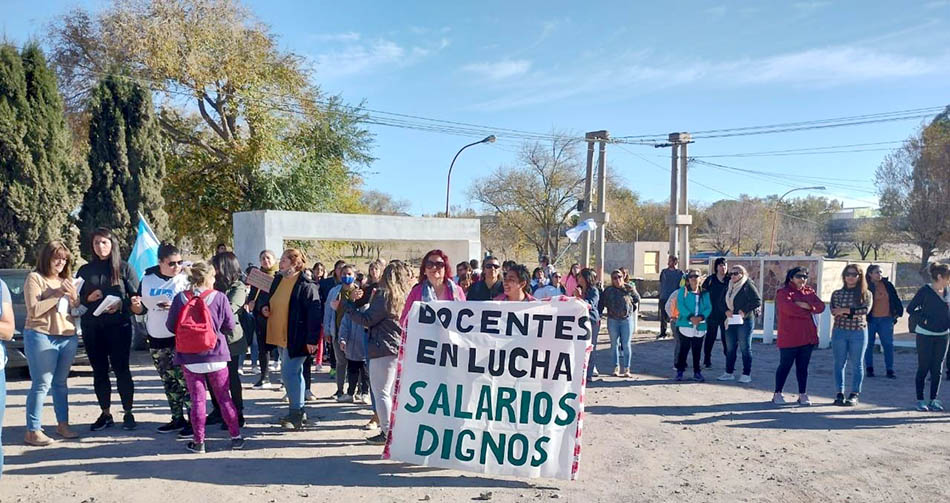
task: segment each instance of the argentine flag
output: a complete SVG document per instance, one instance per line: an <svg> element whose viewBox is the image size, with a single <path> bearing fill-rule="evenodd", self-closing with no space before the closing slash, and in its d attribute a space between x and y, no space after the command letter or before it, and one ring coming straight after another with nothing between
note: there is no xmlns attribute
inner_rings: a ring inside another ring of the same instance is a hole
<svg viewBox="0 0 950 503"><path fill-rule="evenodd" d="M136 239L128 261L137 273L140 281L144 275L147 268L157 265L158 261L157 255L160 242L151 229L143 216L139 213L139 220Z"/></svg>
<svg viewBox="0 0 950 503"><path fill-rule="evenodd" d="M571 243L576 243L581 234L585 231L589 231L592 232L597 229L597 223L592 219L586 219L574 227L565 231L565 233Z"/></svg>

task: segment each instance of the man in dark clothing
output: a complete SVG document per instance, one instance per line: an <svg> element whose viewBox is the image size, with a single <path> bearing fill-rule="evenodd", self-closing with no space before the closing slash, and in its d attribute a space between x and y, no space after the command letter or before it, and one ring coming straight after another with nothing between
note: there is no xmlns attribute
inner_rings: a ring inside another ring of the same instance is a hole
<svg viewBox="0 0 950 503"><path fill-rule="evenodd" d="M712 306L712 310L707 320L707 328L704 340L704 368L711 368L711 352L717 339L721 337L724 356L726 352L725 336L726 324L726 317L725 313L727 309L725 298L731 276L727 274L728 267L725 257L720 257L715 260L712 273L707 277L702 286L703 291L708 292Z"/></svg>
<svg viewBox="0 0 950 503"><path fill-rule="evenodd" d="M677 269L677 265L678 261L677 257L670 255L668 261L668 268L664 269L660 274L660 283L658 307L660 322L660 333L658 339L667 337L667 325L670 321L669 317L664 308L669 298L680 286L681 281L683 277L683 271ZM675 330L675 324L672 329Z"/></svg>
<svg viewBox="0 0 950 503"><path fill-rule="evenodd" d="M499 259L489 256L483 262L482 276L478 282L472 284L466 296L466 300L479 301L488 301L493 299L503 293L503 282L499 274L500 264Z"/></svg>

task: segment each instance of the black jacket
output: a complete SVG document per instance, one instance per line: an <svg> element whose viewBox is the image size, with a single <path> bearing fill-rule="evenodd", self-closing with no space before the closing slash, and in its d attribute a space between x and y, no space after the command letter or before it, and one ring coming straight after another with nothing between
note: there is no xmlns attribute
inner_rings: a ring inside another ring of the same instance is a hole
<svg viewBox="0 0 950 503"><path fill-rule="evenodd" d="M741 311L748 316L761 306L761 296L753 282L749 279L739 290L733 300L734 315Z"/></svg>
<svg viewBox="0 0 950 503"><path fill-rule="evenodd" d="M365 311L359 311L356 304L350 301L343 301L345 311L353 322L367 328L368 332L367 357L371 359L387 356L397 356L402 339L402 331L399 325L399 315L392 316L386 309L386 298L388 294L385 290L377 289Z"/></svg>
<svg viewBox="0 0 950 503"><path fill-rule="evenodd" d="M317 283L313 281L309 275L299 274L291 294L289 305L287 342L287 349L291 358L295 358L309 355L306 345L314 345L318 343L322 319L322 306ZM277 274L270 288L270 292L275 292L282 279L281 275ZM255 306L256 311L265 306L269 307L270 295L265 300L261 301L260 307Z"/></svg>
<svg viewBox="0 0 950 503"><path fill-rule="evenodd" d="M488 301L492 300L503 293L503 281L498 278L491 288L489 288L483 279L471 285L466 295L466 300L475 301Z"/></svg>
<svg viewBox="0 0 950 503"><path fill-rule="evenodd" d="M894 286L887 278L882 278L881 282L885 287L887 291L889 299L890 315L894 318L895 324L897 319L903 316L904 312L904 307L901 300L898 295ZM868 281L868 287L872 294L872 299L875 288L875 283Z"/></svg>
<svg viewBox="0 0 950 503"><path fill-rule="evenodd" d="M708 292L712 306L712 310L709 319L712 320L721 320L725 319L725 312L727 308L725 301L725 297L728 287L730 279L726 276L723 281L719 281L715 274L706 278L702 285L702 290Z"/></svg>
<svg viewBox="0 0 950 503"><path fill-rule="evenodd" d="M923 285L918 291L907 306L907 312L909 316L909 331L914 332L917 326L932 332L940 333L950 329L950 310L942 297L929 285Z"/></svg>
<svg viewBox="0 0 950 503"><path fill-rule="evenodd" d="M117 284L112 284L112 273L110 261L95 258L90 262L81 266L76 275L85 280L79 293L81 304L89 310L82 315L82 322L87 324L116 325L130 322L131 312L131 303L130 298L139 291L139 281L137 275L127 262L121 262L120 269L120 278ZM110 314L104 313L97 317L92 315L107 295L119 297L122 301L122 309L116 313ZM92 303L87 301L88 296L96 290L100 290L103 298Z"/></svg>

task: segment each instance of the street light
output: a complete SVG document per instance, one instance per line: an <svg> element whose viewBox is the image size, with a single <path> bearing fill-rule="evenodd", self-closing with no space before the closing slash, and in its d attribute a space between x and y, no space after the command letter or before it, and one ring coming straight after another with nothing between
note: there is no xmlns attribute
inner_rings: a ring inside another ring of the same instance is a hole
<svg viewBox="0 0 950 503"><path fill-rule="evenodd" d="M822 186L815 186L811 187L804 187L792 189L781 195L776 202L773 211L773 218L770 243L769 254L771 256L773 252L774 246L776 227L777 215L777 209L783 198L789 194L796 191L811 190L826 190L826 187Z"/></svg>
<svg viewBox="0 0 950 503"><path fill-rule="evenodd" d="M465 145L457 152L452 161L448 172L446 192L446 200L445 217L449 218L449 205L450 185L452 169L456 160L461 152L467 148L478 144L489 143L494 143L496 139L495 135L490 135L482 140Z"/></svg>

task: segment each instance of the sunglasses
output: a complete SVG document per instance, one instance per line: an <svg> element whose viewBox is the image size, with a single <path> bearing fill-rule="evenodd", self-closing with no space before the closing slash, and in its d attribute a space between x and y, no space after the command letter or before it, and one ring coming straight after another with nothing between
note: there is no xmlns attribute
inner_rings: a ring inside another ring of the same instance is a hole
<svg viewBox="0 0 950 503"><path fill-rule="evenodd" d="M445 268L444 267L446 262L442 261L431 261L431 260L426 262L426 268L431 269Z"/></svg>
<svg viewBox="0 0 950 503"><path fill-rule="evenodd" d="M793 276L796 279L802 279L806 280L808 279L808 275L804 274L797 274Z"/></svg>
<svg viewBox="0 0 950 503"><path fill-rule="evenodd" d="M500 268L500 265L498 264L488 263L490 264L484 264L484 267L487 268L492 269L496 269Z"/></svg>
<svg viewBox="0 0 950 503"><path fill-rule="evenodd" d="M858 272L850 271L849 272L845 272L844 275L846 277L855 277L859 276Z"/></svg>
<svg viewBox="0 0 950 503"><path fill-rule="evenodd" d="M742 273L741 271L735 270L730 272L731 275L741 275Z"/></svg>
<svg viewBox="0 0 950 503"><path fill-rule="evenodd" d="M181 265L185 262L182 260L178 260L180 261L169 261L168 264L169 267L176 267Z"/></svg>
<svg viewBox="0 0 950 503"><path fill-rule="evenodd" d="M690 279L695 279L699 278L699 275L688 275L687 278Z"/></svg>

